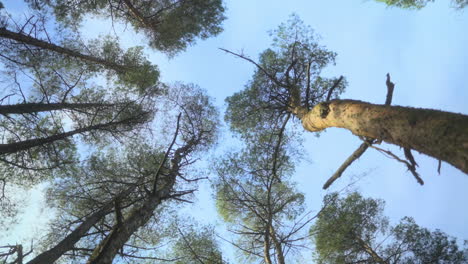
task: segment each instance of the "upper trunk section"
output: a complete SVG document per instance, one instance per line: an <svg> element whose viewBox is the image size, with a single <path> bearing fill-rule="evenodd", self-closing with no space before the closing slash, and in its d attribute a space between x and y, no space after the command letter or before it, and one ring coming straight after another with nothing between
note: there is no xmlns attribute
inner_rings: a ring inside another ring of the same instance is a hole
<svg viewBox="0 0 468 264"><path fill-rule="evenodd" d="M382 140L406 148L413 149L440 160L446 161L464 172L468 174L468 116L460 114L445 112L436 110L395 106L378 105L352 100L335 100L318 104L300 119L305 129L313 132L320 131L329 127L338 127L347 129L356 135Z"/></svg>

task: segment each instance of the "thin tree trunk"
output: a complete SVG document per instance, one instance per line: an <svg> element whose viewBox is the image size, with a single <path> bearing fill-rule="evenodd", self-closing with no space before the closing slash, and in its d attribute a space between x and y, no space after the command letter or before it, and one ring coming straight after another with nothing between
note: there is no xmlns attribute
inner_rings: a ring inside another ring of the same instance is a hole
<svg viewBox="0 0 468 264"><path fill-rule="evenodd" d="M26 140L18 142L7 144L0 144L0 155L5 154L9 154L14 153L26 150L35 147L51 143L55 141L61 140L65 140L65 139L74 135L95 130L100 130L105 129L110 127L127 123L129 124L135 120L135 118L128 118L123 120L115 122L111 122L102 124L94 125L78 129L63 133L53 135L48 137L35 139Z"/></svg>
<svg viewBox="0 0 468 264"><path fill-rule="evenodd" d="M274 231L273 226L270 226L270 231L272 239L276 251L277 261L278 259L278 264L285 264L284 255L281 243L278 241L275 230Z"/></svg>
<svg viewBox="0 0 468 264"><path fill-rule="evenodd" d="M130 0L123 0L123 1L128 8L132 16L141 23L144 27L148 28L152 28L153 26L143 15L131 2Z"/></svg>
<svg viewBox="0 0 468 264"><path fill-rule="evenodd" d="M130 212L128 217L124 220L122 224L115 227L107 237L96 247L86 264L111 264L119 249L121 249L131 236L134 233L148 222L157 206L167 197L168 197L173 188L180 169L180 163L190 150L195 143L189 142L184 146L176 150L174 154L174 157L171 161L171 170L166 177L167 181L162 189L149 195L140 207L134 209Z"/></svg>
<svg viewBox="0 0 468 264"><path fill-rule="evenodd" d="M103 59L88 55L83 54L79 52L66 48L35 38L29 36L21 33L17 33L6 29L7 28L0 28L0 37L9 39L17 41L25 44L30 45L62 54L73 57L81 59L89 62L102 65L107 68L114 70L118 72L125 72L129 68Z"/></svg>
<svg viewBox="0 0 468 264"><path fill-rule="evenodd" d="M268 227L265 231L264 238L264 250L263 248L264 254L264 259L266 264L272 264L270 253L270 245L269 232Z"/></svg>
<svg viewBox="0 0 468 264"><path fill-rule="evenodd" d="M161 202L159 195L153 195L145 201L141 207L135 208L123 222L120 226L116 226L106 238L94 251L87 263L90 264L111 264L119 250L138 229L146 224L152 216L155 209Z"/></svg>
<svg viewBox="0 0 468 264"><path fill-rule="evenodd" d="M376 252L364 241L359 237L356 237L356 238L361 246L366 252L368 255L372 257L375 262L382 264L389 264L387 261L383 260L383 258L379 256L377 252Z"/></svg>
<svg viewBox="0 0 468 264"><path fill-rule="evenodd" d="M100 107L111 107L117 104L93 103L34 103L22 103L24 104L6 105L0 105L0 114L4 115L11 114L27 114L40 112L47 111L61 110L68 109L72 110L77 109L84 109Z"/></svg>
<svg viewBox="0 0 468 264"><path fill-rule="evenodd" d="M446 161L462 171L468 174L468 116L460 114L428 109L370 104L365 102L352 100L331 100L333 101L318 104L313 109L306 113L297 115L301 118L304 129L313 132L324 130L329 127L336 127L348 129L356 135L380 140L406 148L415 150L440 160Z"/></svg>
<svg viewBox="0 0 468 264"><path fill-rule="evenodd" d="M72 250L75 244L88 232L90 228L94 225L101 219L112 211L114 207L114 201L119 198L128 196L136 187L137 183L123 192L116 198L112 200L107 203L97 211L89 216L75 229L54 247L42 253L27 263L28 264L54 263L66 252Z"/></svg>

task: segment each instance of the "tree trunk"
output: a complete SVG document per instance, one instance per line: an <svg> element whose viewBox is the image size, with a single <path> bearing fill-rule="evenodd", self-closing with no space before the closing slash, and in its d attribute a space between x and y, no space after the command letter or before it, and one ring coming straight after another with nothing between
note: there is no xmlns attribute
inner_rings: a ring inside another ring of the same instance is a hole
<svg viewBox="0 0 468 264"><path fill-rule="evenodd" d="M378 253L373 250L368 244L359 237L356 237L356 238L364 251L377 263L382 264L389 264L387 261L383 260L383 258L382 257L378 255Z"/></svg>
<svg viewBox="0 0 468 264"><path fill-rule="evenodd" d="M27 263L28 264L54 263L66 252L72 250L75 244L88 232L90 228L94 225L101 219L112 211L114 207L114 201L122 197L126 197L136 188L138 183L132 186L124 191L117 197L111 201L107 203L97 211L90 215L75 229L54 247L42 253Z"/></svg>
<svg viewBox="0 0 468 264"><path fill-rule="evenodd" d="M297 115L301 118L304 129L313 132L321 131L329 127L336 127L348 129L356 135L380 140L406 148L413 149L440 160L446 161L462 171L468 174L468 116L460 114L428 109L370 104L365 102L352 100L333 100L329 102L320 103L303 115Z"/></svg>
<svg viewBox="0 0 468 264"><path fill-rule="evenodd" d="M268 227L266 231L265 229L264 240L264 250L263 248L264 254L264 259L266 264L272 264L270 253L270 247L269 232Z"/></svg>
<svg viewBox="0 0 468 264"><path fill-rule="evenodd" d="M149 22L147 18L145 18L141 12L132 4L130 0L123 0L123 1L129 10L132 16L141 23L143 27L145 27L149 29L153 29L153 25Z"/></svg>
<svg viewBox="0 0 468 264"><path fill-rule="evenodd" d="M154 192L148 196L141 206L132 210L127 218L119 225L115 226L109 235L97 246L88 260L86 264L111 264L119 249L121 249L131 236L134 233L148 222L157 206L162 202L162 200L168 197L174 186L180 169L180 163L190 150L195 143L189 142L184 146L179 148L174 152L174 157L171 161L171 169L166 177L167 181L160 190ZM155 178L159 177L155 174Z"/></svg>
<svg viewBox="0 0 468 264"><path fill-rule="evenodd" d="M134 118L128 118L123 120L114 122L110 122L102 124L94 125L78 129L63 133L53 135L48 137L35 139L26 140L18 142L7 144L0 144L0 155L5 154L9 154L18 152L26 150L35 147L43 145L52 143L52 142L60 140L64 140L74 135L95 130L101 130L109 128L115 126L123 124L130 124L137 120Z"/></svg>
<svg viewBox="0 0 468 264"><path fill-rule="evenodd" d="M40 112L47 111L62 110L67 109L71 110L76 109L84 109L102 107L111 107L117 105L115 104L93 103L33 103L22 103L24 104L6 105L0 105L0 114L4 115L11 114L27 114Z"/></svg>
<svg viewBox="0 0 468 264"><path fill-rule="evenodd" d="M69 49L38 39L29 36L24 34L20 33L13 32L4 28L0 28L0 37L9 39L17 41L24 44L30 45L58 53L77 58L87 61L92 63L99 64L109 69L114 70L118 72L124 72L128 70L128 67L121 65L99 58L88 55L83 54L73 50Z"/></svg>
<svg viewBox="0 0 468 264"><path fill-rule="evenodd" d="M274 231L273 226L270 226L270 231L272 239L276 252L276 253L278 264L285 264L284 255L281 243L278 241L275 230Z"/></svg>
<svg viewBox="0 0 468 264"><path fill-rule="evenodd" d="M116 225L109 235L102 242L95 250L87 262L87 264L111 264L119 249L123 247L130 237L134 233L141 227L147 223L153 214L153 212L157 206L162 202L158 195L153 195L144 202L142 206L134 209L120 226Z"/></svg>

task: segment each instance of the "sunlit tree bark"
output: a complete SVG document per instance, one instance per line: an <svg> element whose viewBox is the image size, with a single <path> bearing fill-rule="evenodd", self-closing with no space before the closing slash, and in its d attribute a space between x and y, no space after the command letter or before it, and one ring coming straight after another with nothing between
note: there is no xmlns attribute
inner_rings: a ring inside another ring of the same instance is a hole
<svg viewBox="0 0 468 264"><path fill-rule="evenodd" d="M394 106L377 105L353 100L334 100L316 105L312 110L298 116L302 121L303 126L307 131L316 132L331 127L345 128L358 136L367 137L380 140L406 148L413 149L440 160L445 161L468 174L468 116L460 114L428 109Z"/></svg>

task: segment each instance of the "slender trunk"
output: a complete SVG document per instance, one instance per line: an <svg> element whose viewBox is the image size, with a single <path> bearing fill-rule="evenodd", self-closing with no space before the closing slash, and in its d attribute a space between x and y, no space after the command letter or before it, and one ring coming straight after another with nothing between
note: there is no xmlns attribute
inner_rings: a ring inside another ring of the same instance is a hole
<svg viewBox="0 0 468 264"><path fill-rule="evenodd" d="M63 133L53 135L48 137L35 139L26 140L18 142L7 144L0 144L0 155L5 154L9 154L18 152L23 151L35 147L51 143L55 141L64 140L74 135L91 131L96 130L100 130L110 128L110 127L127 123L129 124L135 121L134 118L128 118L123 120L115 122L111 122L102 124L94 125L78 129Z"/></svg>
<svg viewBox="0 0 468 264"><path fill-rule="evenodd" d="M301 118L304 129L313 132L320 131L330 127L336 127L348 129L356 135L380 140L406 148L415 150L440 160L446 161L462 171L468 174L468 116L460 114L428 109L370 104L365 102L352 100L331 100L333 101L318 104L311 110L303 115L297 115Z"/></svg>
<svg viewBox="0 0 468 264"><path fill-rule="evenodd" d="M0 28L0 37L9 39L13 40L29 45L52 51L58 53L77 58L93 63L102 65L107 68L114 70L118 72L124 72L128 70L128 67L121 65L99 58L90 55L86 55L76 51L69 49L38 39L29 36L24 34L20 33L13 32L4 28Z"/></svg>
<svg viewBox="0 0 468 264"><path fill-rule="evenodd" d="M89 216L75 229L54 247L42 253L27 263L28 264L54 263L66 252L72 250L75 244L87 233L90 228L94 225L101 219L112 211L114 207L114 201L122 197L126 197L136 188L137 184L135 184L121 193L119 196L112 200L107 203L98 210Z"/></svg>
<svg viewBox="0 0 468 264"><path fill-rule="evenodd" d="M266 264L272 264L270 253L270 244L269 231L268 226L265 231L264 238L264 259Z"/></svg>
<svg viewBox="0 0 468 264"><path fill-rule="evenodd" d="M356 237L356 238L361 246L369 256L371 256L375 262L382 264L389 264L387 261L383 260L383 258L379 256L377 252L376 252L364 241L359 237Z"/></svg>
<svg viewBox="0 0 468 264"><path fill-rule="evenodd" d="M145 201L141 207L135 208L123 222L120 226L116 226L106 238L95 250L87 262L89 264L111 264L119 249L123 247L130 237L134 233L141 227L147 223L153 214L153 212L157 206L161 203L160 197L156 195L153 195Z"/></svg>
<svg viewBox="0 0 468 264"><path fill-rule="evenodd" d="M141 23L144 27L149 28L153 28L153 26L143 15L131 2L130 0L123 0L123 1L129 10L132 16Z"/></svg>
<svg viewBox="0 0 468 264"><path fill-rule="evenodd" d="M277 261L278 259L278 264L285 264L284 255L281 243L278 241L275 230L274 230L273 226L270 226L270 232L272 239L276 251Z"/></svg>
<svg viewBox="0 0 468 264"><path fill-rule="evenodd" d="M148 222L157 206L161 203L164 198L168 197L173 188L180 169L180 164L182 160L187 154L195 143L188 142L187 145L177 149L174 154L174 157L171 161L171 169L167 176L167 181L161 189L148 196L141 206L132 210L127 218L123 221L121 225L117 225L105 239L97 246L88 260L86 264L111 264L116 255L132 235L134 233Z"/></svg>
<svg viewBox="0 0 468 264"><path fill-rule="evenodd" d="M18 257L16 261L12 263L14 263L23 264L23 260L24 256L23 253L23 249L22 245L18 245L17 248L17 255Z"/></svg>
<svg viewBox="0 0 468 264"><path fill-rule="evenodd" d="M84 109L102 107L111 107L117 104L93 103L45 103L47 104L41 103L22 103L24 104L6 105L0 105L0 114L4 115L11 114L27 114L40 112L47 111L62 110L67 109L71 110L78 109Z"/></svg>

